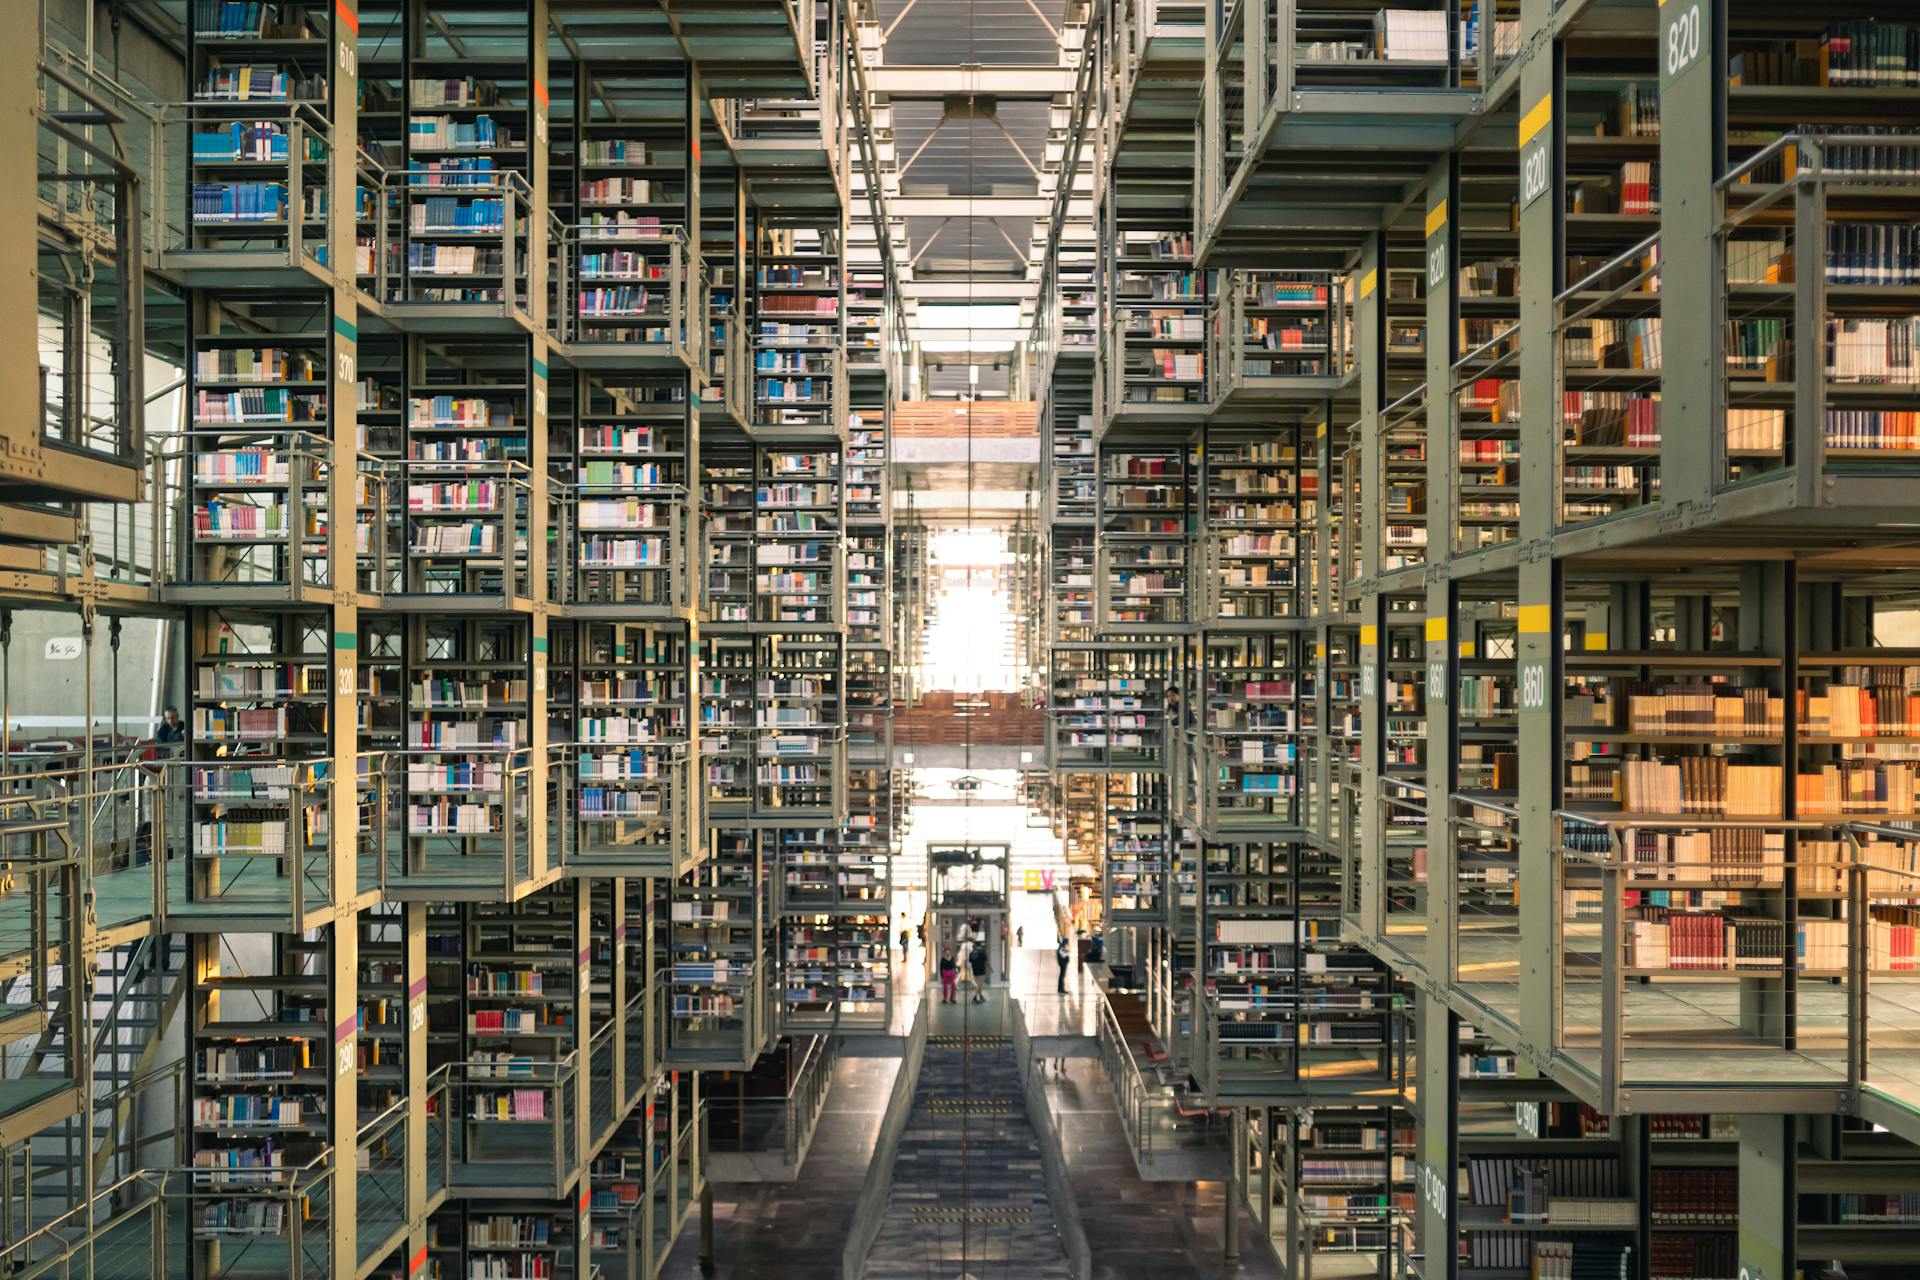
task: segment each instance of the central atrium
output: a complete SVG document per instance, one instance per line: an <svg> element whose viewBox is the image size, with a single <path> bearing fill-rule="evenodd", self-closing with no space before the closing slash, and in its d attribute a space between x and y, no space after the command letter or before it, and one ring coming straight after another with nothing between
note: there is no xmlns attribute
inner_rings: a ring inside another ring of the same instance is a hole
<svg viewBox="0 0 1920 1280"><path fill-rule="evenodd" d="M0 47L0 166L37 182L1 221L0 602L0 1278L34 1280L1917 1280L1920 1229L1920 14L1912 0L60 0L12 0L21 40Z"/></svg>

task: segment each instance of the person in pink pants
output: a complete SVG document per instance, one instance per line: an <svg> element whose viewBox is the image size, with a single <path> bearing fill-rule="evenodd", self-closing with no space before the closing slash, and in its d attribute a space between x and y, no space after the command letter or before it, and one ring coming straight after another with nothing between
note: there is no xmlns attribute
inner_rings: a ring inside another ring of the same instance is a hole
<svg viewBox="0 0 1920 1280"><path fill-rule="evenodd" d="M957 999L958 968L953 952L949 949L942 953L939 969L943 1003L954 1003Z"/></svg>

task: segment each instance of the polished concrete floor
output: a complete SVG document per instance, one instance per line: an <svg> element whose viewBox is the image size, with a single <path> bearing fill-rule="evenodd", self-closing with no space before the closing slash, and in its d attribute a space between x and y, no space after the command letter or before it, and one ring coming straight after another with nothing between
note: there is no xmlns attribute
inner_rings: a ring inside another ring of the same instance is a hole
<svg viewBox="0 0 1920 1280"><path fill-rule="evenodd" d="M1258 1229L1243 1205L1235 1202L1242 1256L1236 1264L1223 1257L1224 1221L1221 1183L1147 1182L1138 1177L1127 1140L1114 1109L1114 1099L1098 1059L1064 1059L1064 1074L1052 1073L1046 1079L1047 1096L1065 1154L1068 1173L1092 1252L1092 1280L1159 1280L1169 1277L1221 1280L1226 1277L1277 1278L1280 1273L1258 1239Z"/></svg>
<svg viewBox="0 0 1920 1280"><path fill-rule="evenodd" d="M714 1184L715 1266L704 1272L699 1261L699 1224L697 1211L679 1238L661 1274L675 1280L707 1276L729 1280L840 1280L842 1251L900 1061L896 1059L840 1057L833 1067L833 1081L799 1178L790 1183Z"/></svg>
<svg viewBox="0 0 1920 1280"><path fill-rule="evenodd" d="M1068 1175L1092 1252L1094 1280L1265 1280L1279 1275L1244 1208L1238 1205L1242 1257L1234 1263L1223 1258L1222 1184L1148 1182L1140 1179L1100 1063L1092 1057L1065 1060L1065 1073L1047 1076L1044 1085L1066 1157ZM662 1274L675 1280L711 1276L721 1280L838 1280L842 1249L896 1071L897 1060L841 1057L834 1066L834 1079L811 1150L793 1183L715 1185L715 1264L704 1273L698 1261L698 1215L678 1240ZM1035 1032L1070 1035L1096 1014L1098 995L1090 973L1069 972L1069 996L1058 997L1051 951L1031 947L1016 956L1012 985ZM992 988L984 1005L942 1005L937 987L928 990L931 1035L998 1035L1007 1025L1007 990ZM929 1258L918 1273L928 1280L960 1280L961 1269ZM1012 1276L1003 1264L992 1274Z"/></svg>

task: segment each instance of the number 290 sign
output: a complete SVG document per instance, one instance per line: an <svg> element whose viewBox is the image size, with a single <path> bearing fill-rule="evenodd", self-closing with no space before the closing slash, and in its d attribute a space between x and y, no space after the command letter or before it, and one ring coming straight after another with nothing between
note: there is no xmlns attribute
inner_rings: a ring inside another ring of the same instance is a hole
<svg viewBox="0 0 1920 1280"><path fill-rule="evenodd" d="M1660 34L1659 49L1661 88L1665 90L1691 69L1701 64L1704 52L1711 47L1712 0L1661 0L1659 11Z"/></svg>

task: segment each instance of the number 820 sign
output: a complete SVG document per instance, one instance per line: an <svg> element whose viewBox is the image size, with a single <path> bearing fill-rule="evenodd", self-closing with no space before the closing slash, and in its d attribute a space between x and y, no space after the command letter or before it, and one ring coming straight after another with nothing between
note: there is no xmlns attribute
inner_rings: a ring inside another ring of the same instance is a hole
<svg viewBox="0 0 1920 1280"><path fill-rule="evenodd" d="M1712 0L1661 0L1659 12L1660 26L1659 58L1660 62L1660 83L1663 91L1703 61L1703 52L1711 48Z"/></svg>

